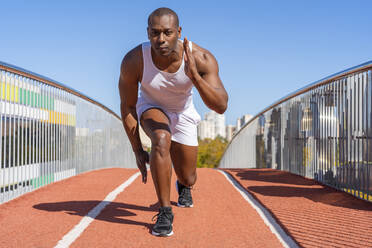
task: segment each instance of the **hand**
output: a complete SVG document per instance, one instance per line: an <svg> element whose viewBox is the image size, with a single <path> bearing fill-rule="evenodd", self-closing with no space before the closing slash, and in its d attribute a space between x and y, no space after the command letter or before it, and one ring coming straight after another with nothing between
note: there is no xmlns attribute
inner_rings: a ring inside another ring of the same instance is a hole
<svg viewBox="0 0 372 248"><path fill-rule="evenodd" d="M198 73L196 65L194 55L193 57L191 50L190 52L189 42L185 36L184 40L183 45L185 53L184 59L185 61L185 72L188 77L192 80L196 79L195 78L195 75Z"/></svg>
<svg viewBox="0 0 372 248"><path fill-rule="evenodd" d="M140 151L135 152L137 166L139 169L141 173L142 177L142 182L145 183L147 182L147 172L146 163L149 163L149 156L148 152L145 151L141 149Z"/></svg>

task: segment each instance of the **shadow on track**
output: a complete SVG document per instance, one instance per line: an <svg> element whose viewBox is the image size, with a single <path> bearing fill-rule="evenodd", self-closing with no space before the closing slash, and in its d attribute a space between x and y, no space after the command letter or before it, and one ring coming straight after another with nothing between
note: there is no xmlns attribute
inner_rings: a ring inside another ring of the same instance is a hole
<svg viewBox="0 0 372 248"><path fill-rule="evenodd" d="M299 176L288 172L269 169L227 169L226 171L236 177L247 191L254 194L254 196L257 200L257 194L265 196L284 197L282 198L295 197L302 197L310 200L314 202L345 208L357 210L372 211L372 204L363 200L357 198L347 193L316 182L316 181ZM244 180L253 182L254 181L265 182L269 185L248 186L244 186ZM270 185L270 183L286 184L288 185Z"/></svg>
<svg viewBox="0 0 372 248"><path fill-rule="evenodd" d="M153 224L125 219L122 217L130 216L134 216L138 215L129 210L136 210L143 211L154 212L154 216L158 211L159 206L158 202L147 207L124 203L114 202L110 202L101 212L95 219L108 222L124 224L131 225L138 225L143 226L151 230ZM90 211L99 204L102 202L100 201L67 201L65 202L41 203L33 206L33 208L40 210L52 212L58 212L62 211L66 213L66 214L82 216L82 217L87 216ZM172 205L178 205L174 202L171 202Z"/></svg>
<svg viewBox="0 0 372 248"><path fill-rule="evenodd" d="M311 186L317 184L313 180L304 178L296 175L290 174L288 172L276 170L268 169L229 169L226 171L231 172L237 176L241 180L249 180L266 182L270 182L284 184L289 184L302 185Z"/></svg>
<svg viewBox="0 0 372 248"><path fill-rule="evenodd" d="M351 195L335 189L330 188L326 186L321 186L325 188L306 188L298 187L276 186L251 186L247 188L249 192L253 192L257 194L268 196L282 197L286 198L291 197L301 197L306 198L314 202L326 204L339 207L353 209L355 210L372 211L372 204L362 200L358 199Z"/></svg>

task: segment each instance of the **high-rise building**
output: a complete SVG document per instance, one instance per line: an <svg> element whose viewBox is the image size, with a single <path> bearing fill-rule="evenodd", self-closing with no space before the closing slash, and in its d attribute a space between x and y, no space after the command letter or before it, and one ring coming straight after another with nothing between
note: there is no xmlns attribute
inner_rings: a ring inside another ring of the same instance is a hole
<svg viewBox="0 0 372 248"><path fill-rule="evenodd" d="M246 114L241 118L242 122L242 127L250 121L253 117L253 116L249 114Z"/></svg>
<svg viewBox="0 0 372 248"><path fill-rule="evenodd" d="M236 127L232 125L225 125L225 114L219 114L213 111L212 111L205 114L204 118L198 126L198 137L201 139L209 138L213 139L219 136L225 138L229 141L231 140L234 134L250 121L253 116L249 114L246 114L241 117L237 119Z"/></svg>
<svg viewBox="0 0 372 248"><path fill-rule="evenodd" d="M203 120L199 123L198 128L198 137L201 139L209 138L212 139L214 138L214 128L213 123L206 120Z"/></svg>
<svg viewBox="0 0 372 248"><path fill-rule="evenodd" d="M204 120L199 123L198 128L198 136L200 139L209 138L213 139L218 136L225 138L226 136L225 118L224 114L219 114L213 111L212 111L204 115Z"/></svg>
<svg viewBox="0 0 372 248"><path fill-rule="evenodd" d="M241 117L237 118L236 126L236 130L234 131L237 131L241 129L241 118L239 118Z"/></svg>
<svg viewBox="0 0 372 248"><path fill-rule="evenodd" d="M253 118L253 116L249 114L246 114L241 117L237 119L236 132L240 130L244 125L248 123L251 118Z"/></svg>
<svg viewBox="0 0 372 248"><path fill-rule="evenodd" d="M226 128L226 137L227 141L231 141L232 138L236 128L234 127L236 126L231 125L227 125Z"/></svg>
<svg viewBox="0 0 372 248"><path fill-rule="evenodd" d="M215 133L215 137L219 136L223 138L226 138L226 130L225 119L225 115L223 114L219 114L215 112L213 112L214 114L214 119Z"/></svg>

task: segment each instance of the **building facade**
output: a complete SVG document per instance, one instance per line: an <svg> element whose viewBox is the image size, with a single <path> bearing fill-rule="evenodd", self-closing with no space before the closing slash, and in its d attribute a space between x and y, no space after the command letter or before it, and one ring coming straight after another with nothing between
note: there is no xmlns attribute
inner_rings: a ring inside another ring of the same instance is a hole
<svg viewBox="0 0 372 248"><path fill-rule="evenodd" d="M243 126L249 122L249 120L253 118L253 116L249 114L246 114L241 117L237 119L236 130L236 132L240 130Z"/></svg>
<svg viewBox="0 0 372 248"><path fill-rule="evenodd" d="M213 111L212 111L204 115L204 120L201 121L198 126L198 136L201 140L202 139L208 138L213 139L219 136L223 138L226 138L226 134L225 115L223 114L219 114Z"/></svg>
<svg viewBox="0 0 372 248"><path fill-rule="evenodd" d="M226 128L226 138L228 142L231 141L232 138L234 134L236 127L232 125L227 125Z"/></svg>

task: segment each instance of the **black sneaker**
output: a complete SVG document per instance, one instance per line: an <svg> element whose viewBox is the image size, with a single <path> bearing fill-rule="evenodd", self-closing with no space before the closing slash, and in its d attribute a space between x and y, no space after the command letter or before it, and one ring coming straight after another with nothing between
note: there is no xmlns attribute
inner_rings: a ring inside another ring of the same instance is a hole
<svg viewBox="0 0 372 248"><path fill-rule="evenodd" d="M152 234L156 236L169 236L173 235L172 225L174 216L172 212L172 208L170 207L160 207L159 209L159 213L153 217L153 219L157 216L157 220L152 230Z"/></svg>
<svg viewBox="0 0 372 248"><path fill-rule="evenodd" d="M180 207L193 207L193 202L191 192L191 187L187 187L183 185L177 180L176 182L176 186L179 196L177 205Z"/></svg>

